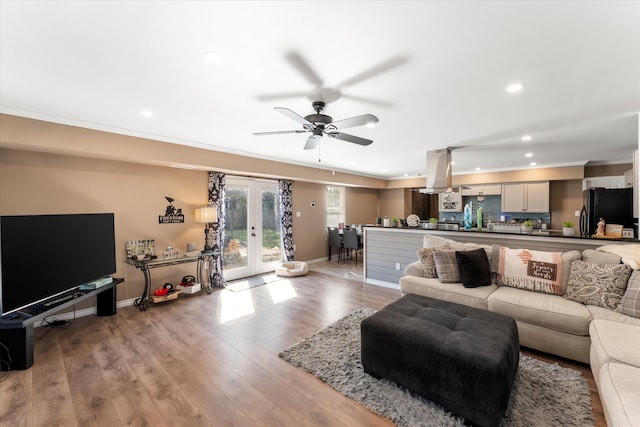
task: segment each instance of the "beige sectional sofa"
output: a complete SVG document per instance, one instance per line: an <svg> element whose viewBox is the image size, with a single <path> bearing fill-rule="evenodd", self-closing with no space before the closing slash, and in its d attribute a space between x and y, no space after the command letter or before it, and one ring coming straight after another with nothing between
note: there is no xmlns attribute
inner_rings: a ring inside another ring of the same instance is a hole
<svg viewBox="0 0 640 427"><path fill-rule="evenodd" d="M417 261L405 267L405 275L400 280L400 289L403 294L411 293L462 304L507 315L515 319L518 327L521 345L584 363L590 364L599 392L609 426L640 426L640 337L640 319L607 308L579 303L559 295L543 293L509 286L497 286L494 273L490 286L466 287L461 283L442 283L438 277L424 277L423 262ZM562 294L566 295L572 263L577 260L600 265L608 264L617 267L624 258L616 253L589 249L582 252L574 251L562 253ZM492 272L497 271L497 252L501 249L494 245L480 245L472 243L463 243L430 235L424 237L423 248L443 248L461 251L481 248L485 249ZM630 268L620 265L627 273Z"/></svg>

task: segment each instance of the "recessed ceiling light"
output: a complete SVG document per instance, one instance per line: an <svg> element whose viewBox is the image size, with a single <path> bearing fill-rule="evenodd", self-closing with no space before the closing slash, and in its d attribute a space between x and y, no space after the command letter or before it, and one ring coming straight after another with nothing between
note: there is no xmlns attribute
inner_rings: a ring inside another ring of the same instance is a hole
<svg viewBox="0 0 640 427"><path fill-rule="evenodd" d="M535 166L538 164L536 162L532 162L531 161L530 166Z"/></svg>
<svg viewBox="0 0 640 427"><path fill-rule="evenodd" d="M144 109L140 111L140 114L144 117L152 117L153 115L153 113L149 110Z"/></svg>
<svg viewBox="0 0 640 427"><path fill-rule="evenodd" d="M480 171L482 169L480 167L476 167L475 169L476 171Z"/></svg>
<svg viewBox="0 0 640 427"><path fill-rule="evenodd" d="M222 54L218 52L214 51L205 51L204 54L205 59L208 63L216 65L220 64L224 62L224 58Z"/></svg>
<svg viewBox="0 0 640 427"><path fill-rule="evenodd" d="M521 140L525 142L530 141L532 140L532 136L530 135L523 135L521 139Z"/></svg>
<svg viewBox="0 0 640 427"><path fill-rule="evenodd" d="M506 91L513 94L522 91L525 86L523 83L515 83L511 84L506 87Z"/></svg>
<svg viewBox="0 0 640 427"><path fill-rule="evenodd" d="M453 161L450 162L451 165L455 165L455 162Z"/></svg>
<svg viewBox="0 0 640 427"><path fill-rule="evenodd" d="M527 153L526 152L525 157L532 157L533 155L533 153L529 153L531 152Z"/></svg>

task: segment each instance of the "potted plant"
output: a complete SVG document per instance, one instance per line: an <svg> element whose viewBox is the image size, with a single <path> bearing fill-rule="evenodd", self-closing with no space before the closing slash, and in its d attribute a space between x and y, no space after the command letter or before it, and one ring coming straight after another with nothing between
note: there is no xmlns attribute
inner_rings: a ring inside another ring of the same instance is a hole
<svg viewBox="0 0 640 427"><path fill-rule="evenodd" d="M438 220L437 218L432 217L427 221L430 221L426 224L426 228L429 229L436 229Z"/></svg>
<svg viewBox="0 0 640 427"><path fill-rule="evenodd" d="M533 221L531 220L527 220L523 222L522 227L522 231L527 234L531 234L533 231Z"/></svg>
<svg viewBox="0 0 640 427"><path fill-rule="evenodd" d="M399 218L395 216L391 218L392 226L393 227L398 227L398 222Z"/></svg>
<svg viewBox="0 0 640 427"><path fill-rule="evenodd" d="M575 236L574 222L570 221L564 221L563 224L563 235L566 236L570 237Z"/></svg>

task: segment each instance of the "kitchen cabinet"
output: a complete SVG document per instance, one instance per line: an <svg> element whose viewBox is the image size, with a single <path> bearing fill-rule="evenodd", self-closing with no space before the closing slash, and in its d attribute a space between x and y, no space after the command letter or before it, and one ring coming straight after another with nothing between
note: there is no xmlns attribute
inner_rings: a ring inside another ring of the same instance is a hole
<svg viewBox="0 0 640 427"><path fill-rule="evenodd" d="M461 192L463 196L476 196L480 195L484 196L491 195L501 195L502 191L502 187L501 184L475 184L473 185L466 185L462 188Z"/></svg>
<svg viewBox="0 0 640 427"><path fill-rule="evenodd" d="M539 182L506 183L502 184L502 189L501 208L503 212L549 212L549 181L541 181Z"/></svg>

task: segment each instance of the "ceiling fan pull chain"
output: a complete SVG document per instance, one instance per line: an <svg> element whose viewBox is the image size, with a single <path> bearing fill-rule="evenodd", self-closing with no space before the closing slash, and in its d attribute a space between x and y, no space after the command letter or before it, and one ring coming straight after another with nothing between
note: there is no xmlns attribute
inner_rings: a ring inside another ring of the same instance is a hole
<svg viewBox="0 0 640 427"><path fill-rule="evenodd" d="M318 161L320 164L321 160L321 148L322 144L320 142L318 145Z"/></svg>

